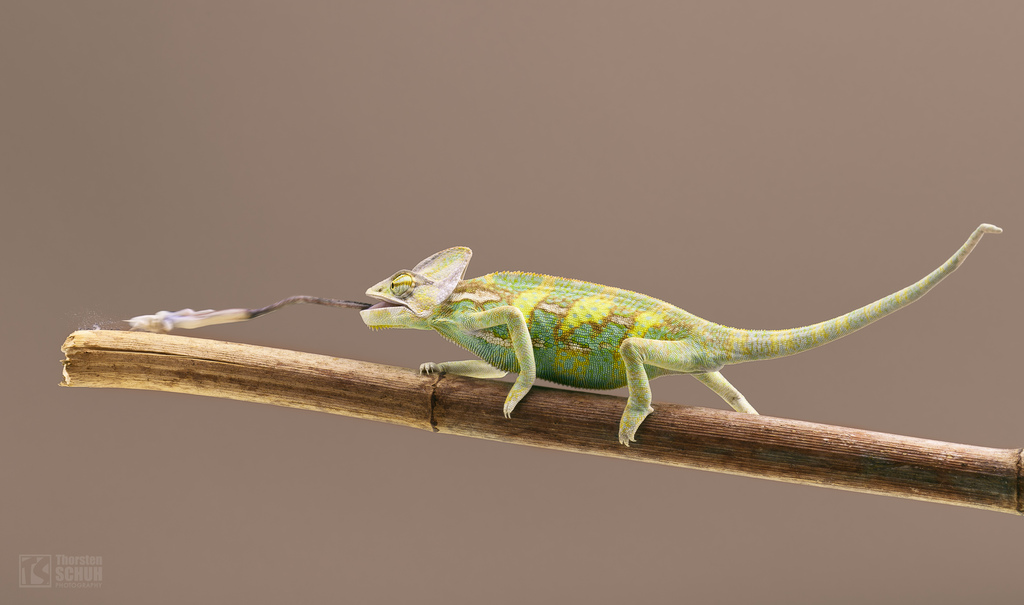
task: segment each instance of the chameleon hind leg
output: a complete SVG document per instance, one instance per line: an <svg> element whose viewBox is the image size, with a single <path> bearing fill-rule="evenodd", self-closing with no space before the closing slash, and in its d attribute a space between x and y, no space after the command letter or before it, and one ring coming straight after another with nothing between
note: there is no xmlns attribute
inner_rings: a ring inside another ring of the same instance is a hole
<svg viewBox="0 0 1024 605"><path fill-rule="evenodd" d="M697 379L710 388L727 402L735 411L744 413L757 414L759 413L751 406L740 392L724 378L720 372L713 372L699 373L691 374Z"/></svg>
<svg viewBox="0 0 1024 605"><path fill-rule="evenodd" d="M624 365L629 393L627 404L620 422L619 433L619 442L629 447L629 442L635 441L635 434L641 423L653 410L651 403L652 398L648 374L644 365L656 367L679 373L704 373L710 370L714 373L717 368L706 368L693 347L688 341L662 341L635 337L624 339L619 350ZM732 388L722 377L721 382ZM742 399L737 390L736 394Z"/></svg>
<svg viewBox="0 0 1024 605"><path fill-rule="evenodd" d="M488 379L503 377L508 373L493 366L482 360L469 360L465 361L458 361L438 363L428 362L420 365L420 373L429 375L448 373L463 376Z"/></svg>

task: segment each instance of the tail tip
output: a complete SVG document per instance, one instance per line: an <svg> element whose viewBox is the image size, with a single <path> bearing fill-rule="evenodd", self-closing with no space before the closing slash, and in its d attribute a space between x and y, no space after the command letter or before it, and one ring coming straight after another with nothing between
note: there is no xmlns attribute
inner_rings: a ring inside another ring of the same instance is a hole
<svg viewBox="0 0 1024 605"><path fill-rule="evenodd" d="M993 233L995 234L1002 233L1003 230L1001 228L991 224L984 223L979 226L979 230L985 233Z"/></svg>

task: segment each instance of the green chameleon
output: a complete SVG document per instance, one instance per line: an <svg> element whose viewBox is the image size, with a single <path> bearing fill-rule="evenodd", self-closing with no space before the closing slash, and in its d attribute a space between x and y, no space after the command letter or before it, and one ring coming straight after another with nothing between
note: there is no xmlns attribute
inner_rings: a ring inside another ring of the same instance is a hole
<svg viewBox="0 0 1024 605"><path fill-rule="evenodd" d="M914 302L956 269L986 233L1001 233L998 227L982 223L950 260L916 283L868 305L828 321L786 330L751 330L732 328L707 321L656 298L622 289L582 281L523 272L499 272L472 279L463 279L472 254L468 247L455 247L436 253L409 270L400 271L365 292L379 303L373 304L332 301L325 303L360 308L363 321L372 329L401 328L433 330L482 359L477 360L421 364L421 373L447 373L491 379L512 372L519 373L504 403L503 412L508 418L538 378L578 388L611 389L628 386L629 396L619 427L619 441L628 447L643 420L652 412L650 379L669 374L690 374L709 387L738 412L757 414L741 393L724 378L720 371L725 365L788 356L834 341ZM321 302L310 297L293 297L264 309L167 313L132 318L132 329L159 331L252 318L289 302Z"/></svg>

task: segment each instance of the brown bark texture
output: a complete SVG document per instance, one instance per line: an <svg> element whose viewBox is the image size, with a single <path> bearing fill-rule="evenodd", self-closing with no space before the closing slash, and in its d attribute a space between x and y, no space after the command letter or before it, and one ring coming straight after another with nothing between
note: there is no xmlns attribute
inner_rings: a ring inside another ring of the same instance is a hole
<svg viewBox="0 0 1024 605"><path fill-rule="evenodd" d="M63 386L146 389L206 395L344 415L477 438L907 498L1022 514L1021 449L1000 449L958 444L780 418L673 404L654 404L655 411L639 429L636 443L627 448L617 442L618 423L626 401L620 397L534 386L509 419L501 413L509 383L456 376L423 376L415 370L279 349L162 334L114 331L78 331L69 335L62 348L65 354Z"/></svg>

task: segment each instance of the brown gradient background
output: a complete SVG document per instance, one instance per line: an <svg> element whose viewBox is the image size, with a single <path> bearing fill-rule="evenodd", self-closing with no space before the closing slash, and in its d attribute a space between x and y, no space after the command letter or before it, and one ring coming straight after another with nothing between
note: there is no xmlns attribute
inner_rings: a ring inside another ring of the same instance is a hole
<svg viewBox="0 0 1024 605"><path fill-rule="evenodd" d="M961 271L912 308L824 349L788 359L729 368L727 375L762 413L979 445L1024 447L1024 409L1020 397L1024 142L1024 4L1017 2L99 2L25 1L0 7L0 194L4 203L3 238L0 601L61 603L300 602L383 603L956 603L1012 600L1018 590L1024 521L1009 515L506 445L270 406L173 394L60 388L59 346L70 331L161 309L257 306L297 293L360 299L368 286L446 246L469 245L476 254L468 275L518 268L591 280L647 292L721 323L756 328L790 327L835 316L909 284L943 262L981 221L997 223L1007 232L987 238ZM469 357L432 333L366 330L354 311L298 308L248 324L211 328L194 334L406 366ZM100 590L18 589L17 554L101 554L105 579ZM681 377L654 382L656 400L717 407L725 405L698 382Z"/></svg>

